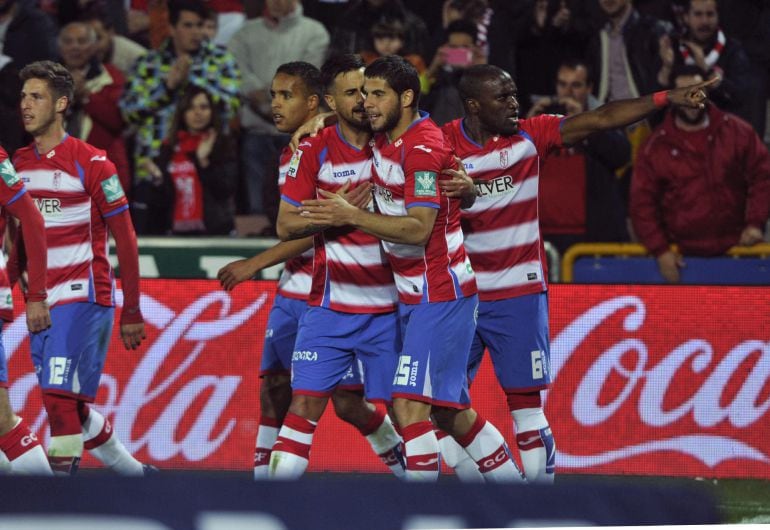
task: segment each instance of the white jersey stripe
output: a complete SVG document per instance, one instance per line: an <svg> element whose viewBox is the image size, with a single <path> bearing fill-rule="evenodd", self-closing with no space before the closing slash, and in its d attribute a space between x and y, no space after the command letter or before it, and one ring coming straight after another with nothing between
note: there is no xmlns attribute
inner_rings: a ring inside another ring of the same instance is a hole
<svg viewBox="0 0 770 530"><path fill-rule="evenodd" d="M360 266L367 267L372 266L383 267L383 260L381 248L379 242L374 242L368 245L359 245L343 244L336 240L326 240L325 245L326 257L327 261L348 266Z"/></svg>
<svg viewBox="0 0 770 530"><path fill-rule="evenodd" d="M91 217L91 201L84 201L84 202L61 208L60 211L53 213L47 213L45 210L41 212L45 221L46 228L56 228L67 227L79 224L89 224Z"/></svg>
<svg viewBox="0 0 770 530"><path fill-rule="evenodd" d="M480 232L469 233L465 237L465 244L466 248L471 254L488 252L491 249L497 250L510 249L539 242L539 232L538 221L534 220L526 223Z"/></svg>
<svg viewBox="0 0 770 530"><path fill-rule="evenodd" d="M392 285L368 286L363 286L347 283L331 282L330 299L331 303L346 304L350 304L355 300L355 305L362 306L378 307L389 308L398 302L397 292Z"/></svg>
<svg viewBox="0 0 770 530"><path fill-rule="evenodd" d="M535 283L543 281L543 272L542 267L539 261L530 261L497 271L491 272L476 271L477 279L480 286L486 286L487 289L504 289L516 286Z"/></svg>
<svg viewBox="0 0 770 530"><path fill-rule="evenodd" d="M82 242L82 243L57 247L50 247L47 252L48 260L48 269L54 269L75 266L88 262L93 259L92 245L88 242Z"/></svg>
<svg viewBox="0 0 770 530"><path fill-rule="evenodd" d="M74 299L83 299L84 295L87 296L89 291L87 279L79 279L57 284L49 290L48 301L49 305Z"/></svg>
<svg viewBox="0 0 770 530"><path fill-rule="evenodd" d="M85 189L79 177L71 175L63 171L58 171L29 169L24 171L23 177L26 188L31 191L38 191L42 192L49 191L58 193L82 193Z"/></svg>

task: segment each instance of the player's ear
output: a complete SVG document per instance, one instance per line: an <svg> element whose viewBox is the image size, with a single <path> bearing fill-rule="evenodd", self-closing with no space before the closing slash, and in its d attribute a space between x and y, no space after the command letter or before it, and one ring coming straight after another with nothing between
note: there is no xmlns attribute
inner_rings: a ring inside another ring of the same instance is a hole
<svg viewBox="0 0 770 530"><path fill-rule="evenodd" d="M467 109L469 114L477 114L480 108L478 100L471 98L466 98L464 101L465 108Z"/></svg>
<svg viewBox="0 0 770 530"><path fill-rule="evenodd" d="M311 110L316 110L320 104L320 100L318 95L316 94L311 94L307 99L308 109Z"/></svg>
<svg viewBox="0 0 770 530"><path fill-rule="evenodd" d="M327 106L331 111L336 112L336 104L334 98L330 95L325 93L324 98Z"/></svg>
<svg viewBox="0 0 770 530"><path fill-rule="evenodd" d="M414 91L411 89L406 89L400 96L402 108L406 108L411 107L414 101L415 95Z"/></svg>
<svg viewBox="0 0 770 530"><path fill-rule="evenodd" d="M69 104L69 98L66 96L61 96L56 100L55 107L56 112L64 112L67 108Z"/></svg>

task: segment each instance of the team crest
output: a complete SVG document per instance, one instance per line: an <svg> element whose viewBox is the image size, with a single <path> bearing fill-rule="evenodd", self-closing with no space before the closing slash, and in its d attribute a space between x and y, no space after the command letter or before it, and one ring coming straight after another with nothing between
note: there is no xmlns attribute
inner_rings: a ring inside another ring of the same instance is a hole
<svg viewBox="0 0 770 530"><path fill-rule="evenodd" d="M500 159L500 164L501 168L505 168L508 167L509 158L507 149L503 151L501 151L499 155Z"/></svg>
<svg viewBox="0 0 770 530"><path fill-rule="evenodd" d="M429 171L417 171L415 174L415 189L414 193L415 197L434 197L437 195L436 178L436 173Z"/></svg>
<svg viewBox="0 0 770 530"><path fill-rule="evenodd" d="M54 173L52 186L53 184L53 189L57 191L60 189L61 185L61 171L56 170Z"/></svg>

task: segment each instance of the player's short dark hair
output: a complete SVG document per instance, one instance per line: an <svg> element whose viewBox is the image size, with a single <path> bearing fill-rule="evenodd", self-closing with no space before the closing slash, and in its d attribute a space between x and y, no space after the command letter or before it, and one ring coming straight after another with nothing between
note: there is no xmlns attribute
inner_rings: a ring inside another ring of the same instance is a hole
<svg viewBox="0 0 770 530"><path fill-rule="evenodd" d="M207 15L205 6L201 0L169 0L168 4L169 24L175 27L180 18L182 11L187 11L195 13L203 20L205 20Z"/></svg>
<svg viewBox="0 0 770 530"><path fill-rule="evenodd" d="M478 34L478 25L471 21L466 19L458 19L450 23L445 30L445 34L449 35L453 33L461 33L468 34L474 42L477 40Z"/></svg>
<svg viewBox="0 0 770 530"><path fill-rule="evenodd" d="M458 90L462 101L464 102L468 99L480 99L483 85L488 81L498 79L499 77L509 75L506 71L499 67L491 64L480 64L471 66L465 69L458 83Z"/></svg>
<svg viewBox="0 0 770 530"><path fill-rule="evenodd" d="M364 59L358 54L337 54L330 57L325 61L320 70L321 74L321 82L328 93L338 75L351 71L358 70L365 67Z"/></svg>
<svg viewBox="0 0 770 530"><path fill-rule="evenodd" d="M582 59L578 58L568 58L560 63L557 69L557 73L562 68L566 68L571 70L575 70L582 67L586 70L586 80L587 84L593 84L593 74L592 69L588 62Z"/></svg>
<svg viewBox="0 0 770 530"><path fill-rule="evenodd" d="M40 79L46 81L54 97L54 101L62 97L67 97L69 103L73 102L74 94L74 81L72 76L68 70L61 64L48 60L34 62L27 65L19 73L19 77L23 83L30 79Z"/></svg>
<svg viewBox="0 0 770 530"><path fill-rule="evenodd" d="M302 80L306 90L306 96L316 95L321 99L324 92L321 80L321 73L317 67L307 62L301 61L295 61L282 64L276 69L276 74L283 74L299 78Z"/></svg>
<svg viewBox="0 0 770 530"><path fill-rule="evenodd" d="M412 90L414 94L414 98L411 107L417 108L420 95L420 84L419 75L414 66L401 56L395 55L378 58L365 68L365 77L370 78L379 78L384 79L393 90L400 96L407 90Z"/></svg>
<svg viewBox="0 0 770 530"><path fill-rule="evenodd" d="M684 76L700 76L704 80L708 78L707 73L703 71L700 67L694 64L689 64L675 63L671 70L669 77L669 86L674 86L674 82L677 77Z"/></svg>

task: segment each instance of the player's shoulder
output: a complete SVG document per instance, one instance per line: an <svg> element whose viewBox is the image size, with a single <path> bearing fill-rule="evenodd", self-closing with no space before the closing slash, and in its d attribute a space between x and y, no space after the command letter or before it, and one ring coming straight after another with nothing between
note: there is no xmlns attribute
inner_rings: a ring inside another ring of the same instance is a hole
<svg viewBox="0 0 770 530"><path fill-rule="evenodd" d="M427 154L434 154L439 155L451 149L450 144L441 129L430 119L424 118L419 122L409 131L410 133L403 136L406 153L420 151Z"/></svg>
<svg viewBox="0 0 770 530"><path fill-rule="evenodd" d="M31 144L20 148L15 151L13 156L12 161L14 165L18 170L26 161L35 159L35 151L34 146L35 145Z"/></svg>
<svg viewBox="0 0 770 530"><path fill-rule="evenodd" d="M74 159L82 166L108 163L109 161L105 150L98 148L79 139L70 136L63 145L66 149L70 151Z"/></svg>

